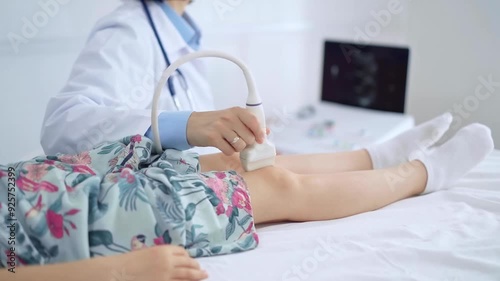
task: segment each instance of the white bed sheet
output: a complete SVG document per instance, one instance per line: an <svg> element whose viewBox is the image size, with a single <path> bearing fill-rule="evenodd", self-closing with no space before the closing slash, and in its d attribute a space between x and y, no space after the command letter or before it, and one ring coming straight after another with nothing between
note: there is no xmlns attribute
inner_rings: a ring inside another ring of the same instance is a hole
<svg viewBox="0 0 500 281"><path fill-rule="evenodd" d="M201 264L208 272L211 280L265 281L270 280L339 280L343 281L354 280L444 280L449 281L468 280L500 280L500 151L495 151L482 163L457 183L453 189L401 201L376 211L336 220L321 222L277 224L259 227L260 245L256 250L238 254L199 259Z"/></svg>

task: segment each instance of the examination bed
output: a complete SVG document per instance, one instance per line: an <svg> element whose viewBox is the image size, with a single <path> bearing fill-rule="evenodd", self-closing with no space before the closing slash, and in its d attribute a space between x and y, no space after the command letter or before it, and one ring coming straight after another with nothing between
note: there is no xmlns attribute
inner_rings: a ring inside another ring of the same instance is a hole
<svg viewBox="0 0 500 281"><path fill-rule="evenodd" d="M500 151L497 150L456 184L454 189L442 191L397 202L379 210L342 219L321 222L273 224L258 227L261 245L255 250L239 254L198 259L208 272L211 280L265 281L270 280L340 280L344 281L353 280L435 280L452 281L465 280L469 281L500 280Z"/></svg>

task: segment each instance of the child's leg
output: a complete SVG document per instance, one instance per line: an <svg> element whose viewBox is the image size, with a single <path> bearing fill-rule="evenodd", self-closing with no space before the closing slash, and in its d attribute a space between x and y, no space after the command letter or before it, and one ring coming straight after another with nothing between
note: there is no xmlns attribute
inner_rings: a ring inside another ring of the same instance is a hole
<svg viewBox="0 0 500 281"><path fill-rule="evenodd" d="M439 140L448 129L452 119L451 114L446 113L405 132L382 144L372 146L366 149L350 152L345 152L325 154L284 156L276 158L277 166L285 168L296 173L304 174L317 173L328 173L354 171L378 169L391 167L399 165L408 161L412 153L424 150L433 145Z"/></svg>
<svg viewBox="0 0 500 281"><path fill-rule="evenodd" d="M247 173L242 174L250 190L256 223L287 220L298 221L322 220L339 218L377 209L396 201L425 192L432 192L448 187L484 159L494 148L490 130L485 126L478 124L472 124L460 130L451 140L440 146L416 155L415 160L390 169L323 174L299 175L277 167L271 167Z"/></svg>
<svg viewBox="0 0 500 281"><path fill-rule="evenodd" d="M383 170L348 172L331 174L299 175L280 168L271 167L242 174L250 191L255 220L258 223L281 221L307 221L335 219L378 209L391 203L422 193L425 187L427 177L425 168L421 162L415 160L409 165ZM399 169L404 169L404 177L399 181L392 181L390 176L400 174Z"/></svg>
<svg viewBox="0 0 500 281"><path fill-rule="evenodd" d="M371 158L365 149L348 152L344 152L320 154L298 155L288 155L278 156L276 159L276 166L300 174L320 174L344 172L350 171L373 170Z"/></svg>
<svg viewBox="0 0 500 281"><path fill-rule="evenodd" d="M451 115L447 113L422 124L382 144L369 147L367 150L361 150L350 152L331 153L327 154L301 155L296 155L278 156L276 159L276 167L284 168L299 174L320 173L329 173L377 169L392 167L408 161L411 153L430 147L447 131L452 119ZM214 154L200 157L202 171L225 170L235 170L239 172L243 172L239 158L239 154L235 154L231 156L226 156L223 154Z"/></svg>
<svg viewBox="0 0 500 281"><path fill-rule="evenodd" d="M367 170L371 170L372 166L370 156L366 150L360 150L356 151L322 154L300 155L285 155L276 157L276 167L283 168L298 174L325 173L331 173L348 171ZM240 173L244 172L239 159L239 154L235 154L231 156L227 156L221 153L219 154L204 155L200 156L200 163L202 172L213 171L235 170Z"/></svg>

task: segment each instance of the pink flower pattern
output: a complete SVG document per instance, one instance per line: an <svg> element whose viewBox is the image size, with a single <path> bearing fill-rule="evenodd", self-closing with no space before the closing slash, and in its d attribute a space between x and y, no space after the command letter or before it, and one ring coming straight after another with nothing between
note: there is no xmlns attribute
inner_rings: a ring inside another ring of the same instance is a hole
<svg viewBox="0 0 500 281"><path fill-rule="evenodd" d="M247 188L242 183L242 179L237 176L225 173L226 172L215 172L212 177L205 177L204 181L215 193L220 202L216 207L216 214L219 215L224 214L228 217L230 217L234 208L241 209L250 214L252 214L252 209L250 199ZM238 183L232 187L234 188L229 188L229 182L233 182Z"/></svg>
<svg viewBox="0 0 500 281"><path fill-rule="evenodd" d="M215 175L217 178L222 180L226 178L226 174L223 172L215 172Z"/></svg>
<svg viewBox="0 0 500 281"><path fill-rule="evenodd" d="M142 136L140 135L136 135L131 138L131 143L138 143L142 141Z"/></svg>
<svg viewBox="0 0 500 281"><path fill-rule="evenodd" d="M164 241L163 237L158 237L154 239L154 244L157 245L162 245L166 244Z"/></svg>
<svg viewBox="0 0 500 281"><path fill-rule="evenodd" d="M131 171L130 169L126 168L125 170L124 168L120 174L120 178L125 179L127 183L131 184L135 182L135 177Z"/></svg>
<svg viewBox="0 0 500 281"><path fill-rule="evenodd" d="M110 189L102 190L92 204L118 200L123 192L128 192L131 199L140 198L135 189L144 182L142 176L151 174L164 176L161 169L152 169L141 175L141 163L149 152L150 143L145 143L146 139L138 135L127 138L124 142L101 147L89 152L84 152L77 155L63 155L56 157L37 158L20 165L17 174L16 183L28 202L21 215L35 232L35 236L41 239L46 252L53 258L70 249L66 247L59 247L62 239L75 238L79 232L86 231L90 215L101 222L103 229L96 233L107 239L110 232L112 238L121 237L132 227L126 224L123 229L117 229L113 223L103 224L108 209L88 209L86 200L76 200L90 191L70 193L91 175L100 177L101 184L110 184ZM226 244L202 249L203 253L197 251L195 255L214 255L255 248L258 241L252 216L252 210L249 193L242 178L232 171L227 172L212 172L204 174L205 184L200 185L198 180L192 183L193 177L183 180L183 187L189 187L177 193L166 194L170 196L185 196L186 202L179 206L174 206L182 219L183 210L187 214L184 222L171 222L175 224L192 223L190 243L194 249L211 242L220 245L221 239L205 235L213 232L214 228L225 227L223 240ZM182 165L195 168L189 172L198 172L199 167L198 158L188 153L179 158L167 160L164 164L171 165L178 171L184 171ZM159 226L149 225L155 218L148 218L152 211L148 205L144 218L146 227L140 229L154 228L155 234L148 244L161 245L175 241L161 236ZM119 244L120 239L115 239L112 245L108 245L106 254L112 251L126 251L131 249ZM143 202L138 201L137 210L125 210L121 206L108 210L114 212L143 212ZM215 223L208 221L201 213L211 208L218 216ZM111 189L118 185L126 186L125 191ZM178 239L179 235L176 229L172 228L173 234L172 239ZM7 176L5 171L0 171L0 178ZM201 207L193 211L192 205ZM37 260L26 259L30 264ZM0 203L0 209L7 208ZM190 188L198 188L194 192ZM20 264L25 262L19 258Z"/></svg>
<svg viewBox="0 0 500 281"><path fill-rule="evenodd" d="M217 197L220 201L218 205L216 207L216 214L219 215L226 213L226 209L224 205L228 205L230 201L228 196L229 187L227 183L227 182L221 180L219 175L218 177L216 172L216 177L210 178L205 178L205 181L208 186L210 186L215 193Z"/></svg>
<svg viewBox="0 0 500 281"><path fill-rule="evenodd" d="M60 239L64 236L63 229L63 216L62 216L51 210L47 210L49 211L46 214L46 218L48 227L52 236L56 238L56 239Z"/></svg>
<svg viewBox="0 0 500 281"><path fill-rule="evenodd" d="M47 173L48 171L49 165L43 163L40 164L29 164L24 167L25 168L27 172L26 174L26 178L32 181L36 182L40 182Z"/></svg>
<svg viewBox="0 0 500 281"><path fill-rule="evenodd" d="M240 209L244 209L247 213L252 213L252 208L250 203L250 199L248 193L241 188L241 185L234 189L234 190L232 198L232 205Z"/></svg>
<svg viewBox="0 0 500 281"><path fill-rule="evenodd" d="M56 192L60 189L55 185L50 182L46 181L39 183L36 182L31 180L26 177L22 176L20 176L16 181L16 185L22 190L28 192L35 192L44 191L49 192L51 193Z"/></svg>
<svg viewBox="0 0 500 281"><path fill-rule="evenodd" d="M74 164L85 165L89 165L92 163L92 159L90 156L89 152L82 152L82 153L75 155L64 155L59 157L60 161L67 164Z"/></svg>
<svg viewBox="0 0 500 281"><path fill-rule="evenodd" d="M68 227L63 223L67 223L73 230L77 230L77 226L72 222L64 218L66 217L76 215L81 211L78 209L72 209L68 211L62 215L57 213L50 209L46 213L46 220L48 228L51 234L54 238L59 239L63 238L65 233L68 237L70 234Z"/></svg>

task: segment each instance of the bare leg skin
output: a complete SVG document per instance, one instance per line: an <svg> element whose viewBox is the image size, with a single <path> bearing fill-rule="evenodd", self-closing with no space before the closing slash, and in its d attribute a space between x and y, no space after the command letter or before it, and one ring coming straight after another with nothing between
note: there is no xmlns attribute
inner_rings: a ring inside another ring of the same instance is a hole
<svg viewBox="0 0 500 281"><path fill-rule="evenodd" d="M303 175L290 172L284 169L273 167L266 168L242 174L250 191L255 221L259 223L286 221L311 221L335 219L375 210L397 201L422 193L425 188L427 177L426 169L420 161L413 161L403 165L389 169L366 171L359 171L324 174L315 174Z"/></svg>
<svg viewBox="0 0 500 281"><path fill-rule="evenodd" d="M276 166L279 167L284 168L298 174L319 174L343 172L352 171L373 170L371 158L365 149L361 150L347 152L343 152L320 154L298 155L289 155L277 156L276 161Z"/></svg>
<svg viewBox="0 0 500 281"><path fill-rule="evenodd" d="M349 171L351 169L369 169L367 162L372 159L363 151L339 154L279 157L277 167L269 167L255 171L241 173L250 191L256 223L283 221L310 221L335 219L378 209L391 203L416 195L448 188L450 183L460 178L485 158L493 149L494 145L489 127L479 124L471 124L459 130L455 136L440 146L420 150L417 154L409 156L414 160L392 168L375 170ZM341 162L338 164L329 165L333 162ZM286 168L278 167L280 164Z"/></svg>
<svg viewBox="0 0 500 281"><path fill-rule="evenodd" d="M298 174L321 174L343 172L349 171L372 170L372 164L371 158L366 150L359 150L357 151L322 154L298 155L285 155L276 157L276 167L283 168ZM211 171L215 171L234 170L240 173L244 172L239 159L239 154L235 154L228 156L221 153L219 154L204 155L200 156L200 160L202 172Z"/></svg>

